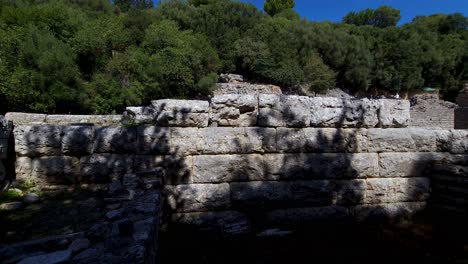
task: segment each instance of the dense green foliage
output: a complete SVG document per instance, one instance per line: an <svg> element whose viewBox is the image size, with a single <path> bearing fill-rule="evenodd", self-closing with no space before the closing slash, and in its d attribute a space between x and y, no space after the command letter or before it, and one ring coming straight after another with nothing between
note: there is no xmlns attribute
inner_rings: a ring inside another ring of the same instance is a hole
<svg viewBox="0 0 468 264"><path fill-rule="evenodd" d="M399 10L392 8L388 6L381 6L375 10L371 9L366 9L362 11L358 12L351 12L344 17L343 20L344 23L352 24L360 26L369 25L383 28L391 26L396 26L398 22L401 18Z"/></svg>
<svg viewBox="0 0 468 264"><path fill-rule="evenodd" d="M439 88L443 95L450 99L468 82L468 19L461 14L424 16L415 18L411 23L396 27L400 15L398 10L386 7L349 14L343 19L344 23L317 23L302 19L291 9L295 1L265 1L266 14L252 5L228 0L163 0L154 9L150 0L26 0L0 0L0 111L23 111L57 113L119 113L128 105L148 104L149 100L166 97L187 98L209 95L220 72L236 72L255 80L274 83L286 88L301 86L317 92L336 87L343 87L354 92L372 89L406 92L426 86Z"/></svg>
<svg viewBox="0 0 468 264"><path fill-rule="evenodd" d="M264 4L264 9L267 14L271 15L275 15L282 12L283 11L294 8L295 4L294 0L266 0Z"/></svg>

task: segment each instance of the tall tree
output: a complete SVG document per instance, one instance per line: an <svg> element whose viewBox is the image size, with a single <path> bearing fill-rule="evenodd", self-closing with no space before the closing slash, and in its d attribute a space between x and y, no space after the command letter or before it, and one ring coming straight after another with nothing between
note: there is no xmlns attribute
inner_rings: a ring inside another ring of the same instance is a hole
<svg viewBox="0 0 468 264"><path fill-rule="evenodd" d="M366 9L359 12L350 12L343 18L343 22L349 24L354 24L360 26L365 25L369 25L378 27L383 28L391 26L396 26L398 22L401 18L400 11L391 7L387 6L382 6L377 9L373 10L374 9Z"/></svg>
<svg viewBox="0 0 468 264"><path fill-rule="evenodd" d="M295 4L294 0L266 0L264 4L264 8L265 12L272 16L286 10L294 8Z"/></svg>

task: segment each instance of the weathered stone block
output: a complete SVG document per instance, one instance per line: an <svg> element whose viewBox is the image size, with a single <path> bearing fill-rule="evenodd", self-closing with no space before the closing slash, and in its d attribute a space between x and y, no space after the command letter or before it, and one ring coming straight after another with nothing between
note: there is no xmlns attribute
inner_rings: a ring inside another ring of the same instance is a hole
<svg viewBox="0 0 468 264"><path fill-rule="evenodd" d="M193 181L196 183L212 183L251 180L264 180L264 165L262 156L257 154L250 155L210 155L194 156L193 173Z"/></svg>
<svg viewBox="0 0 468 264"><path fill-rule="evenodd" d="M94 151L96 153L135 153L137 146L137 131L135 127L128 127L110 126L105 127L100 127L96 128L96 137Z"/></svg>
<svg viewBox="0 0 468 264"><path fill-rule="evenodd" d="M94 148L94 144L95 130L93 126L65 126L62 130L63 135L61 141L62 153L66 155L76 156L83 155L91 154Z"/></svg>
<svg viewBox="0 0 468 264"><path fill-rule="evenodd" d="M125 174L132 172L133 162L133 156L126 156L114 154L93 154L93 155L82 157L80 160L81 166L81 170L80 175L84 181L97 182L108 182L112 179L118 179Z"/></svg>
<svg viewBox="0 0 468 264"><path fill-rule="evenodd" d="M358 180L344 180L334 181L333 186L334 204L345 205L356 204L363 203L365 199L365 195L367 186L366 185L366 181L360 179Z"/></svg>
<svg viewBox="0 0 468 264"><path fill-rule="evenodd" d="M367 187L365 199L365 203L386 203L407 202L424 201L429 198L430 188L430 182L429 178L376 178L376 179L367 179Z"/></svg>
<svg viewBox="0 0 468 264"><path fill-rule="evenodd" d="M44 157L36 158L32 160L32 175L33 179L37 179L49 183L74 183L79 175L80 169L80 162L78 158L65 156L53 156L49 157Z"/></svg>
<svg viewBox="0 0 468 264"><path fill-rule="evenodd" d="M378 158L377 154L371 153L348 154L340 153L335 154L329 153L321 154L268 154L264 155L264 160L266 168L266 173L268 178L277 179L327 179L334 178L338 179L357 178L375 177L379 175L379 171Z"/></svg>
<svg viewBox="0 0 468 264"><path fill-rule="evenodd" d="M197 142L199 138L198 128L178 128L174 127L169 129L170 136L169 141L169 153L172 155L192 155L198 153L198 149Z"/></svg>
<svg viewBox="0 0 468 264"><path fill-rule="evenodd" d="M456 154L461 154L468 153L468 130L452 130L452 138L451 143L450 152Z"/></svg>
<svg viewBox="0 0 468 264"><path fill-rule="evenodd" d="M347 101L340 98L326 97L315 97L310 99L311 103L311 126L316 127L375 127L378 123L378 118L377 113L380 106L378 101L366 99L358 100L349 100Z"/></svg>
<svg viewBox="0 0 468 264"><path fill-rule="evenodd" d="M285 206L294 202L294 206L315 205L329 205L333 203L333 183L326 180L318 180L316 181L303 181L285 182L267 181L245 182L243 183L239 182L231 183L231 196L232 202L239 206Z"/></svg>
<svg viewBox="0 0 468 264"><path fill-rule="evenodd" d="M165 185L164 191L167 196L167 202L171 209L177 212L194 212L226 209L230 204L230 186L226 182L221 184L202 184L180 185L173 186L171 185Z"/></svg>
<svg viewBox="0 0 468 264"><path fill-rule="evenodd" d="M211 101L211 107L212 111L211 122L215 123L220 126L229 126L244 127L255 126L257 122L258 108L258 96L252 95L225 94L213 97Z"/></svg>
<svg viewBox="0 0 468 264"><path fill-rule="evenodd" d="M411 134L408 129L403 129L389 128L387 129L369 129L367 134L369 143L368 148L368 152L413 152L416 150L416 146ZM428 144L432 144L435 148L435 138Z"/></svg>
<svg viewBox="0 0 468 264"><path fill-rule="evenodd" d="M138 144L138 148L137 153L142 154L164 154L168 153L170 149L169 145L170 133L170 128L166 127L148 126L139 126L137 129Z"/></svg>
<svg viewBox="0 0 468 264"><path fill-rule="evenodd" d="M22 156L49 156L60 155L61 151L61 127L55 126L44 125L42 126L16 126L13 132L15 139L15 147L17 155Z"/></svg>
<svg viewBox="0 0 468 264"><path fill-rule="evenodd" d="M207 127L209 119L209 101L191 100L185 100L165 99L161 100L152 101L152 105L154 109L155 113L155 119L158 125L163 125L173 126L190 127Z"/></svg>
<svg viewBox="0 0 468 264"><path fill-rule="evenodd" d="M93 124L97 126L102 126L119 125L121 121L122 117L121 115L47 115L45 122L50 125L65 125L88 124Z"/></svg>
<svg viewBox="0 0 468 264"><path fill-rule="evenodd" d="M163 179L165 184L183 184L192 182L193 166L193 158L194 157L189 156L165 155L163 166L165 174Z"/></svg>
<svg viewBox="0 0 468 264"><path fill-rule="evenodd" d="M278 151L283 152L325 152L329 153L342 152L367 152L367 137L366 139L367 129L347 129L325 128L277 128L277 143Z"/></svg>
<svg viewBox="0 0 468 264"><path fill-rule="evenodd" d="M291 225L302 224L311 222L315 223L320 222L324 222L328 223L332 221L338 221L347 219L349 216L349 212L347 208L339 206L327 206L323 207L317 207L295 208L276 210L267 213L267 221L271 223L283 225Z"/></svg>
<svg viewBox="0 0 468 264"><path fill-rule="evenodd" d="M151 107L127 107L125 112L123 113L122 118L122 123L126 125L152 124L155 124L156 120L156 116L155 109Z"/></svg>
<svg viewBox="0 0 468 264"><path fill-rule="evenodd" d="M246 215L236 211L222 211L218 212L206 212L184 213L176 213L171 215L171 222L184 225L204 226L204 227L209 229L216 228L222 228L226 225L234 223L238 223L243 222L243 223L248 222Z"/></svg>
<svg viewBox="0 0 468 264"><path fill-rule="evenodd" d="M35 125L41 125L46 124L46 114L40 114L24 113L10 112L5 114L5 119L6 119L13 122L15 126L30 125L28 126Z"/></svg>
<svg viewBox="0 0 468 264"><path fill-rule="evenodd" d="M227 154L234 153L232 154L245 153L256 153L271 152L276 150L276 145L275 138L276 130L272 128L246 128L216 127L212 127L208 128L199 129L200 140L198 142L198 148L202 154Z"/></svg>
<svg viewBox="0 0 468 264"><path fill-rule="evenodd" d="M27 181L34 180L32 177L32 159L28 157L17 157L16 160L15 169L16 177L16 181L24 182Z"/></svg>
<svg viewBox="0 0 468 264"><path fill-rule="evenodd" d="M450 131L446 130L436 130L421 128L410 128L404 129L388 128L386 129L369 129L368 133L369 145L369 152L431 152L448 151L450 143L451 135Z"/></svg>
<svg viewBox="0 0 468 264"><path fill-rule="evenodd" d="M350 209L352 215L356 220L361 221L372 221L393 220L403 218L407 218L423 210L426 206L426 202L405 202L403 203L393 203L375 204L371 204L359 205L355 207Z"/></svg>
<svg viewBox="0 0 468 264"><path fill-rule="evenodd" d="M407 100L383 99L379 99L380 105L379 118L380 126L385 128L388 127L406 127L410 120L410 102Z"/></svg>
<svg viewBox="0 0 468 264"><path fill-rule="evenodd" d="M260 126L271 127L308 127L311 119L310 104L310 98L305 96L285 96L270 94L259 94L259 110L258 123Z"/></svg>
<svg viewBox="0 0 468 264"><path fill-rule="evenodd" d="M444 159L448 159L450 155L443 153L379 153L380 161L379 160L380 168L380 177L419 177L429 175L432 164L436 161L439 161Z"/></svg>

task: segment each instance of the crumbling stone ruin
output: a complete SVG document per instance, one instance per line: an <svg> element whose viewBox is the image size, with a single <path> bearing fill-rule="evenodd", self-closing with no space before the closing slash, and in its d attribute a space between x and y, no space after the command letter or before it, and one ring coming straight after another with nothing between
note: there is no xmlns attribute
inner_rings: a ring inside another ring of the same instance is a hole
<svg viewBox="0 0 468 264"><path fill-rule="evenodd" d="M53 187L66 189L73 186L104 191L102 215L96 223L73 238L67 238L66 246L55 246L51 252L31 252L15 244L3 250L11 257L22 256L24 264L48 257L59 257L72 263L98 262L103 255L108 261L125 259L129 263L150 263L156 254L158 229L162 219L170 223L226 231L228 227L248 225L252 229L263 228L255 225L295 224L319 221L386 221L410 217L434 204L443 212L466 213L464 200L461 205L446 192L441 196L433 196L433 190L446 189L446 181L433 180L433 174L454 183L465 176L468 166L468 130L410 128L410 102L406 100L380 99L347 99L324 97L290 96L275 94L236 94L215 95L210 101L188 100L157 100L147 107L128 107L120 124L113 123L116 117L69 117L70 125L61 118L31 114L9 113L5 117L17 124L14 129L17 181L34 181L45 190ZM76 244L87 244L74 251ZM456 173L442 168L457 168Z"/></svg>
<svg viewBox="0 0 468 264"><path fill-rule="evenodd" d="M411 118L410 127L422 127L436 129L453 129L455 126L455 110L458 106L456 104L449 102L440 100L438 94L422 94L416 95L411 99L411 113L410 111Z"/></svg>
<svg viewBox="0 0 468 264"><path fill-rule="evenodd" d="M459 108L455 110L455 128L458 129L468 129L468 88L464 88L466 89L462 90L457 98L457 103L459 106Z"/></svg>

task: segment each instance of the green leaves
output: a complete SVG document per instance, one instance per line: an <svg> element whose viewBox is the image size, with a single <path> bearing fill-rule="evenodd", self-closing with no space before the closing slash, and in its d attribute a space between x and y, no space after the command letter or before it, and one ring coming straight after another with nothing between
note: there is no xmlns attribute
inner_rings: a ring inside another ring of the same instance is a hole
<svg viewBox="0 0 468 264"><path fill-rule="evenodd" d="M344 17L343 20L344 23L358 25L358 26L369 25L378 27L383 28L391 26L396 26L398 22L401 18L400 11L391 7L387 6L382 6L374 10L372 9L366 9L362 11L358 12L351 12Z"/></svg>
<svg viewBox="0 0 468 264"><path fill-rule="evenodd" d="M294 0L266 0L264 4L264 9L266 13L272 16L282 12L282 11L294 8L295 4Z"/></svg>

